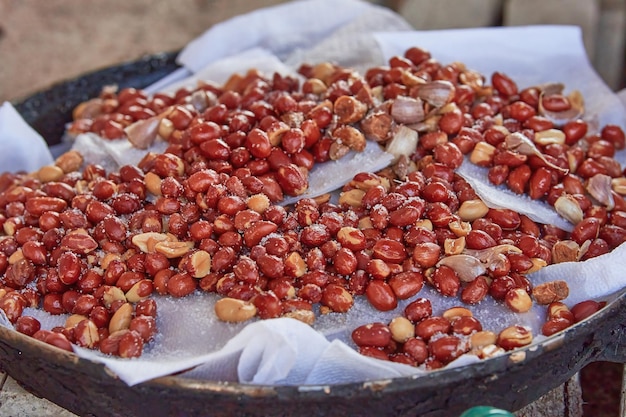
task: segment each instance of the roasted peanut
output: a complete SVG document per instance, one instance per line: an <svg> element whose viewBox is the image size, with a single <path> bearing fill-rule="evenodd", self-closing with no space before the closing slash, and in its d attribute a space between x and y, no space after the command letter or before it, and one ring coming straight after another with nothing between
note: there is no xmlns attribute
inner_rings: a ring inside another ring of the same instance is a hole
<svg viewBox="0 0 626 417"><path fill-rule="evenodd" d="M565 299L569 294L569 288L566 282L558 280L559 281L553 281L537 285L533 288L532 294L535 299L537 303L545 305Z"/></svg>
<svg viewBox="0 0 626 417"><path fill-rule="evenodd" d="M532 342L533 338L532 334L527 328L520 326L510 326L501 331L498 335L497 339L496 344L506 350L510 350L528 345Z"/></svg>
<svg viewBox="0 0 626 417"><path fill-rule="evenodd" d="M390 342L392 338L392 333L389 327L382 323L372 323L370 324L362 325L353 330L352 335L352 340L359 346L386 347Z"/></svg>
<svg viewBox="0 0 626 417"><path fill-rule="evenodd" d="M233 298L222 298L215 303L215 312L218 318L221 320L229 322L240 322L249 320L257 314L257 310L254 304Z"/></svg>

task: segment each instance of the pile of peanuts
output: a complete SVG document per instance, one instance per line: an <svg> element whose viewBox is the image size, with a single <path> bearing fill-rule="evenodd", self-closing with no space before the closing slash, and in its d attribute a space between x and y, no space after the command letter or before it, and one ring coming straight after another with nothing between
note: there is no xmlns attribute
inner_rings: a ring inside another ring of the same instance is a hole
<svg viewBox="0 0 626 417"><path fill-rule="evenodd" d="M76 107L69 133L93 132L108 140L126 140L147 150L157 137L169 143L163 153L150 152L135 166L124 166L110 173L97 164L85 164L79 152L71 151L34 173L5 173L0 176L0 307L19 332L69 351L74 344L124 358L138 357L157 334L157 305L152 294L182 298L197 291L219 294L214 313L228 323L288 316L312 324L317 315L349 312L356 296L364 296L377 311L395 310L402 299L410 301L403 314L388 323L373 323L354 329L353 340L362 354L434 369L469 351L483 358L532 343L532 333L515 325L496 334L482 327L469 308L489 295L517 313L528 311L534 303L546 306L548 318L542 333L551 335L598 311L603 304L589 300L569 309L563 302L570 290L564 280L534 285L527 275L551 263L586 259L609 252L626 240L625 174L611 156L624 146L624 132L617 126L605 126L599 134L588 133L577 97L549 87L521 90L505 74L495 73L489 86L483 76L457 63L444 66L418 47L363 75L327 62L298 69L304 80L276 74L269 78L253 69L243 76L235 75L222 86L204 83L195 88L149 97L140 90L105 88L100 96ZM340 191L336 201L329 195L301 199L290 208L279 205L285 196L299 196L308 189L308 173L315 163L341 159L349 150L362 151L368 139L391 149L401 130L420 133L416 148L382 171L357 173ZM489 167L491 182L548 202L576 226L571 233L535 222L511 209L490 209L456 171L466 156L473 163ZM428 299L416 298L426 284L447 297L458 297L460 306L434 316ZM23 315L25 307L40 308L53 315L69 314L66 324L46 331L34 317Z"/></svg>

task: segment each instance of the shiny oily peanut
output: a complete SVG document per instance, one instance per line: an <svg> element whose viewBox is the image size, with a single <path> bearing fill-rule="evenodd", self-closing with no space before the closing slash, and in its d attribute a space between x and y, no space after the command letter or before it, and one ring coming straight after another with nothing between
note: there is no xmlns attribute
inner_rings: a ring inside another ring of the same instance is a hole
<svg viewBox="0 0 626 417"><path fill-rule="evenodd" d="M370 304L379 311L387 311L392 310L397 307L398 300L396 295L395 295L391 286L384 281L378 280L372 280L367 286L365 294Z"/></svg>
<svg viewBox="0 0 626 417"><path fill-rule="evenodd" d="M321 302L323 306L328 307L331 311L343 313L347 312L352 307L354 300L351 294L343 287L337 284L329 284L323 289Z"/></svg>
<svg viewBox="0 0 626 417"><path fill-rule="evenodd" d="M426 318L430 317L432 314L432 305L430 301L426 298L417 298L407 305L404 310L404 316L414 323L419 322Z"/></svg>
<svg viewBox="0 0 626 417"><path fill-rule="evenodd" d="M464 353L465 353L466 349L465 345L458 336L452 335L445 335L429 341L428 346L431 355L437 360L443 363L448 363Z"/></svg>
<svg viewBox="0 0 626 417"><path fill-rule="evenodd" d="M389 327L382 323L378 322L362 325L353 330L351 335L352 339L357 346L386 347L390 342L392 338L392 333Z"/></svg>
<svg viewBox="0 0 626 417"><path fill-rule="evenodd" d="M448 334L451 328L450 322L446 319L440 316L431 316L433 317L428 317L421 321L416 324L415 329L415 334L423 340L427 341L432 337L437 334Z"/></svg>

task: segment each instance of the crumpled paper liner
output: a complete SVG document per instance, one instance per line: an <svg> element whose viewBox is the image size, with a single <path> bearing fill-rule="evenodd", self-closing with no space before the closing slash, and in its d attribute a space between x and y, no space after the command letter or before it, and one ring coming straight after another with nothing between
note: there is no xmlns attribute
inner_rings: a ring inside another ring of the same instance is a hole
<svg viewBox="0 0 626 417"><path fill-rule="evenodd" d="M492 208L514 208L519 213L527 216L536 222L544 224L552 224L566 231L573 231L573 225L557 213L552 206L545 202L533 200L526 194L520 195L513 192L504 185L495 187L490 182L487 175L489 169L472 164L466 157L465 161L456 172L465 179L469 183L486 205Z"/></svg>
<svg viewBox="0 0 626 417"><path fill-rule="evenodd" d="M546 81L565 81L568 88L581 88L592 114L597 114L602 123L624 123L624 108L614 106L615 98L590 68L579 44L579 32L570 27L545 27L375 34L371 37L362 22L377 21L375 17L385 15L379 22L400 22L397 26L404 31L406 23L386 10L352 0L340 2L319 0L296 2L242 16L216 26L192 44L181 56L181 60L200 58L196 69L192 62L187 65L197 71L220 64L215 61L228 55L226 62L238 61L241 56L256 57L255 66L267 60L287 63L289 56L284 33L266 23L286 17L292 22L307 21L307 25L293 27L293 39L286 42L297 51L290 55L304 61L308 49L323 55L324 50L345 51L347 60L352 45L358 45L357 57L376 40L381 49L369 50L366 57L375 60L364 65L381 64L376 60L401 53L409 46L418 45L430 49L441 62L463 61L469 67L487 74L494 70L502 70L517 80L520 87ZM401 301L395 310L388 312L375 311L363 297L357 297L354 307L346 314L328 314L319 317L313 327L285 318L236 324L224 323L216 319L213 308L217 295L197 293L184 299L157 296L159 336L140 359L124 360L104 356L92 351L76 348L77 355L103 363L129 385L192 368L178 376L247 383L283 385L332 384L423 374L423 369L363 357L351 348L350 332L359 325L375 321L387 322L401 313L410 300ZM607 297L624 286L625 280L614 265L624 265L624 244L613 253L582 263L551 265L530 277L534 284L557 278L570 282L572 293L565 303L571 305L583 298ZM528 313L516 314L489 298L470 308L486 329L497 331L513 323L526 325L537 333L546 312L537 306ZM461 302L456 298L443 297L426 285L417 296L432 299L435 315ZM311 7L333 7L327 27L309 28L308 20L301 16L293 20L293 12L315 17ZM158 85L166 89L189 82L197 82L198 77L182 80L189 70L183 70ZM40 318L45 328L64 323L64 316L51 317L41 311L29 309L26 313ZM478 361L476 357L466 354L447 367L460 366ZM241 27L269 30L268 34L250 30L253 41L241 39ZM113 163L125 151L121 145L108 153ZM221 47L225 39L234 40L234 47ZM237 37L223 37L234 28L238 28ZM349 27L362 30L351 37ZM307 45L302 43L310 37L316 38ZM329 35L333 33L341 35L337 41ZM516 202L512 208L517 209L521 205Z"/></svg>
<svg viewBox="0 0 626 417"><path fill-rule="evenodd" d="M31 127L24 121L14 107L9 102L5 102L0 107L0 145L2 150L0 153L0 171L14 172L21 171L31 172L36 170L43 166L53 163L53 158L44 139Z"/></svg>

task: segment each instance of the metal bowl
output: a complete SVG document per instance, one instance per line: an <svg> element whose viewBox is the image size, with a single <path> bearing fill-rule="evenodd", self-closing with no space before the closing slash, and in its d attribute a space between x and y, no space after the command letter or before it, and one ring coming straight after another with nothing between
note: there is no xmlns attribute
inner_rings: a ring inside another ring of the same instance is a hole
<svg viewBox="0 0 626 417"><path fill-rule="evenodd" d="M564 383L588 363L596 361L626 362L626 291L622 291L600 311L584 321L535 345L466 367L439 370L418 378L409 377L336 385L278 386L253 385L189 379L175 376L163 377L129 387L100 364L81 358L0 326L0 368L33 394L44 397L77 414L85 416L163 417L226 416L415 416L440 417L458 415L468 408L477 405L490 405L514 411L537 399L550 390ZM52 145L60 142L66 122L71 121L71 110L79 103L98 94L103 86L113 84L125 87L142 88L176 69L175 53L152 56L94 72L53 86L47 90L33 95L15 104L17 111Z"/></svg>

